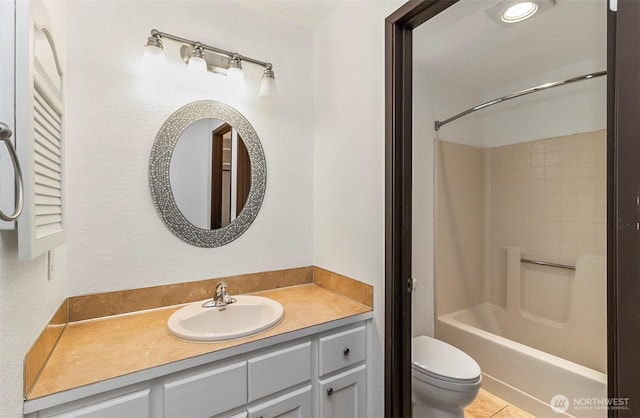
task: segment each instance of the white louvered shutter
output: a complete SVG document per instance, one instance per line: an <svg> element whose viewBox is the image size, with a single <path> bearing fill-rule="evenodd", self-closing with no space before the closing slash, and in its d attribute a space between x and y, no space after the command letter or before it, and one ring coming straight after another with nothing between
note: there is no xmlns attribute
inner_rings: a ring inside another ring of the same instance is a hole
<svg viewBox="0 0 640 418"><path fill-rule="evenodd" d="M16 140L19 157L24 167L23 172L25 184L25 211L18 221L19 258L23 260L32 259L65 242L65 196L63 75L49 19L43 4L39 2L16 2L16 39L16 65L24 64L23 69L16 68ZM20 28L20 24L26 24L27 28Z"/></svg>

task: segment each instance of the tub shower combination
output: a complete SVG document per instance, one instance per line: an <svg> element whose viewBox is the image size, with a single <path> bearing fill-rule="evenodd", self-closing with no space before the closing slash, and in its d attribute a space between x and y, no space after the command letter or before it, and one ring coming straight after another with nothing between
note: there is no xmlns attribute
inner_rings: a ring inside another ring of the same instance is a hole
<svg viewBox="0 0 640 418"><path fill-rule="evenodd" d="M606 417L606 408L596 403L607 397L606 384L606 264L603 257L583 255L579 257L574 271L572 266L553 265L545 267L532 265L519 248L506 248L507 278L507 298L506 309L489 303L484 303L438 317L436 324L436 336L468 353L480 364L483 374L483 388L515 404L536 416L558 416L550 409L550 401L559 394L567 398L568 414L582 418ZM569 304L563 321L551 320L536 315L529 310L523 289L540 269L569 271L568 284Z"/></svg>
<svg viewBox="0 0 640 418"><path fill-rule="evenodd" d="M606 260L604 256L576 254L576 265L565 265L530 259L523 248L505 247L510 242L526 242L520 227L528 212L518 212L535 208L521 198L523 189L534 195L533 184L541 186L539 169L521 174L522 163L516 151L526 156L525 167L538 167L536 158L545 160L543 192L538 189L535 193L550 192L552 207L535 206L537 216L541 208L559 217L560 210L552 186L564 185L574 193L584 185L582 192L594 193L575 204L567 198L567 206L577 214L603 213L598 188L605 185L606 161L597 159L604 151L604 130L542 143L513 144L494 153L478 154L477 147L453 148L446 161L441 147L436 159L438 199L444 201L443 219L437 209L436 224L442 222L444 235L454 236L442 248L457 244L455 254L442 254L443 276L436 270L436 282L442 280L443 299L436 300L448 306L451 300L460 301L461 290L476 295L483 270L474 260L485 255L468 250L468 242L485 242L483 229L476 227L489 219L479 211L463 211L471 203L486 210L488 206L477 194L477 190L490 190L490 210L497 210L496 219L500 226L491 237L501 258L492 258L501 271L496 277L500 286L494 304L479 302L490 298L469 297L469 303L455 306L453 311L446 307L435 321L435 337L463 350L479 363L483 376L483 388L538 417L563 416L585 418L602 418L607 416ZM607 76L605 70L527 89L483 103L442 121L435 121L435 130L473 112L532 93ZM582 149L585 164L581 172L569 153L561 160L553 159L565 145L591 147ZM464 280L454 280L450 286L457 286L457 293L446 289L453 258L455 264L464 271ZM592 230L591 219L571 213L573 222L583 222ZM583 238L569 228L576 225L562 225L567 227L567 236ZM602 246L595 246L594 253L603 254ZM547 190L546 178L556 181ZM540 248L551 249L538 244L536 253L541 254ZM502 297L503 285L506 280L506 294ZM462 174L469 166L472 174ZM490 181L483 184L488 173Z"/></svg>

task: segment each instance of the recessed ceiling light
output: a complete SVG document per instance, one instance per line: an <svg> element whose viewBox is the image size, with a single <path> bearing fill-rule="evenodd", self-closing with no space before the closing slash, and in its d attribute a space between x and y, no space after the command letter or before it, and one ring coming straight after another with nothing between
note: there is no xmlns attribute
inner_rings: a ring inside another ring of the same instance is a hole
<svg viewBox="0 0 640 418"><path fill-rule="evenodd" d="M511 26L515 23L523 21L552 7L555 5L555 0L506 0L487 10L485 12L491 19L504 26Z"/></svg>
<svg viewBox="0 0 640 418"><path fill-rule="evenodd" d="M510 23L515 23L526 19L534 15L538 10L538 6L536 3L528 1L517 3L507 8L503 13L501 19L503 22Z"/></svg>

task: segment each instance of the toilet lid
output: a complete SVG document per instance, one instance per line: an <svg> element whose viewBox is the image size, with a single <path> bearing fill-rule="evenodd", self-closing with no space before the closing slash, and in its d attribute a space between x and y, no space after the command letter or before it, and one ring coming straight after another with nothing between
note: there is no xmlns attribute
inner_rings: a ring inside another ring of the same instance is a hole
<svg viewBox="0 0 640 418"><path fill-rule="evenodd" d="M412 362L412 367L416 370L441 380L465 382L477 380L481 373L479 365L468 355L454 346L427 336L420 336L413 339Z"/></svg>

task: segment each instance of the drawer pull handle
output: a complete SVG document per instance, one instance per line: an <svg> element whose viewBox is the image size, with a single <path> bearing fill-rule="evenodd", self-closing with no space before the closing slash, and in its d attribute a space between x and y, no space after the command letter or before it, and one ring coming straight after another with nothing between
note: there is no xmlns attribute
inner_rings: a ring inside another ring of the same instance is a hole
<svg viewBox="0 0 640 418"><path fill-rule="evenodd" d="M347 355L348 357L350 353L350 349L349 348L345 348L343 351L343 355L346 357Z"/></svg>
<svg viewBox="0 0 640 418"><path fill-rule="evenodd" d="M329 388L327 391L328 396L331 396L334 392L333 388Z"/></svg>

